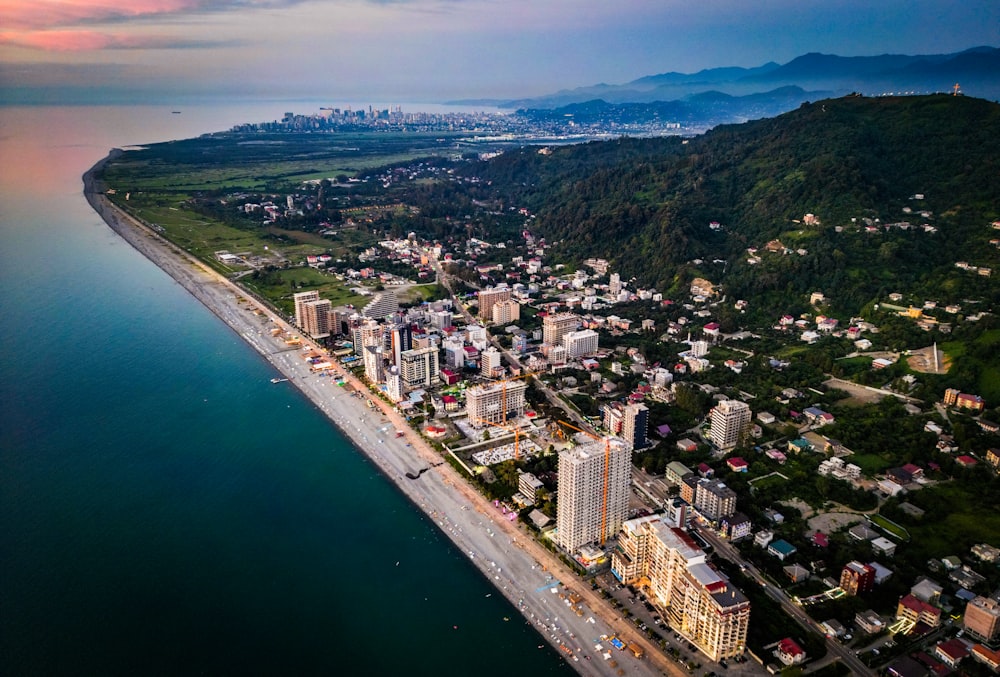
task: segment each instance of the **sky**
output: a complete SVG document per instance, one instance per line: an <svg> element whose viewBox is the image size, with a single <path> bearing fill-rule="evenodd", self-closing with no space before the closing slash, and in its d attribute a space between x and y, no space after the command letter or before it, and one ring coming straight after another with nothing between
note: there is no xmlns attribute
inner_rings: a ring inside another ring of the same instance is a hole
<svg viewBox="0 0 1000 677"><path fill-rule="evenodd" d="M951 53L979 45L1000 46L1000 0L542 0L0 0L0 102L67 102L89 100L122 103L159 102L177 98L319 99L348 101L437 102L451 99L528 97L598 83L621 84L649 74L675 71L690 73L704 68L784 63L809 51L848 56Z"/></svg>

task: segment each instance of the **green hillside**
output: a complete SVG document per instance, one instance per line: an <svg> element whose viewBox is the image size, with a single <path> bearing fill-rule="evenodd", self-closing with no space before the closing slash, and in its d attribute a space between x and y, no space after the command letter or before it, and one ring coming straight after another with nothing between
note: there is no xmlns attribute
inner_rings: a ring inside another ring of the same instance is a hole
<svg viewBox="0 0 1000 677"><path fill-rule="evenodd" d="M1000 251L988 242L1000 234L988 226L1000 216L1000 105L977 99L937 95L923 97L847 98L811 103L780 117L721 127L695 139L630 139L557 148L548 156L528 147L469 170L489 180L498 195L523 202L537 214L537 230L573 258L596 256L607 257L622 275L669 293L699 274L722 284L730 297L751 298L759 311L787 310L812 290L822 290L838 311L853 313L891 291L930 295L942 302L974 296L993 299L995 283L954 267L957 261L998 269ZM766 254L751 265L748 251L777 238L792 254ZM809 226L802 221L805 214L814 214L820 222ZM910 229L883 227L901 221L912 225ZM713 220L723 225L715 231L708 226ZM866 233L866 223L878 229Z"/></svg>

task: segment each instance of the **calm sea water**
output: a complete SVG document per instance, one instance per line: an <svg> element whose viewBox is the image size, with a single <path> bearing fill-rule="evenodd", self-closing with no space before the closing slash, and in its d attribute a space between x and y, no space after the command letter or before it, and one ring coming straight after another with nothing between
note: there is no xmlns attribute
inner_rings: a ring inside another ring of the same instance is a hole
<svg viewBox="0 0 1000 677"><path fill-rule="evenodd" d="M250 108L186 108L181 116L162 108L0 108L0 598L0 673L9 675L368 674L565 674L571 671L530 627L502 619L519 617L474 568L296 390L269 384L269 366L192 297L104 226L82 198L80 175L111 148L196 135L242 122L278 119L289 104Z"/></svg>

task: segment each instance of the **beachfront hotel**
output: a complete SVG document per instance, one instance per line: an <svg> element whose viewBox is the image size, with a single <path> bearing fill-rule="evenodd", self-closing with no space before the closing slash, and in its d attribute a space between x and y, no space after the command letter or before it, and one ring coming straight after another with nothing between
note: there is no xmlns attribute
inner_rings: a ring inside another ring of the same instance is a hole
<svg viewBox="0 0 1000 677"><path fill-rule="evenodd" d="M739 656L744 652L750 614L750 602L729 580L708 565L705 554L685 531L671 525L658 514L626 521L622 526L617 548L612 555L612 573L625 584L637 586L646 590L650 601L661 613L672 629L694 645L712 661Z"/></svg>
<svg viewBox="0 0 1000 677"><path fill-rule="evenodd" d="M523 415L526 409L526 400L525 395L528 385L522 381L511 381L488 384L472 387L466 390L466 411L470 424L475 428L481 428L490 423L499 424L510 421Z"/></svg>
<svg viewBox="0 0 1000 677"><path fill-rule="evenodd" d="M295 318L295 325L300 328L305 328L305 305L310 302L320 301L319 291L313 290L312 291L300 292L293 295Z"/></svg>
<svg viewBox="0 0 1000 677"><path fill-rule="evenodd" d="M617 532L627 516L631 479L631 448L620 438L608 437L559 452L557 514L557 544L571 554L588 543L603 543Z"/></svg>
<svg viewBox="0 0 1000 677"><path fill-rule="evenodd" d="M437 382L439 371L438 348L431 346L426 348L406 350L401 353L399 366L404 386L407 391L417 388L431 386Z"/></svg>

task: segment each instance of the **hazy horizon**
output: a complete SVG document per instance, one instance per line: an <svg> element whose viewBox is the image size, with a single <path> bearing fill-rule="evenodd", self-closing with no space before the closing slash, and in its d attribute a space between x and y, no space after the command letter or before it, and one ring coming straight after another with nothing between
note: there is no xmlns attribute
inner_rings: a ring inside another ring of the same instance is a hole
<svg viewBox="0 0 1000 677"><path fill-rule="evenodd" d="M14 0L0 0L0 99L8 103L151 103L205 99L440 101L531 97L600 83L621 84L648 75L672 71L688 73L724 66L756 67L771 61L784 63L810 51L857 57L884 54L940 54L1000 43L1000 2L981 0L956 5L942 0L834 0L824 3L778 0L754 4L733 0L694 4L673 0L628 0L618 4L573 1L487 0L136 0L120 10L100 0L42 0L30 4Z"/></svg>

